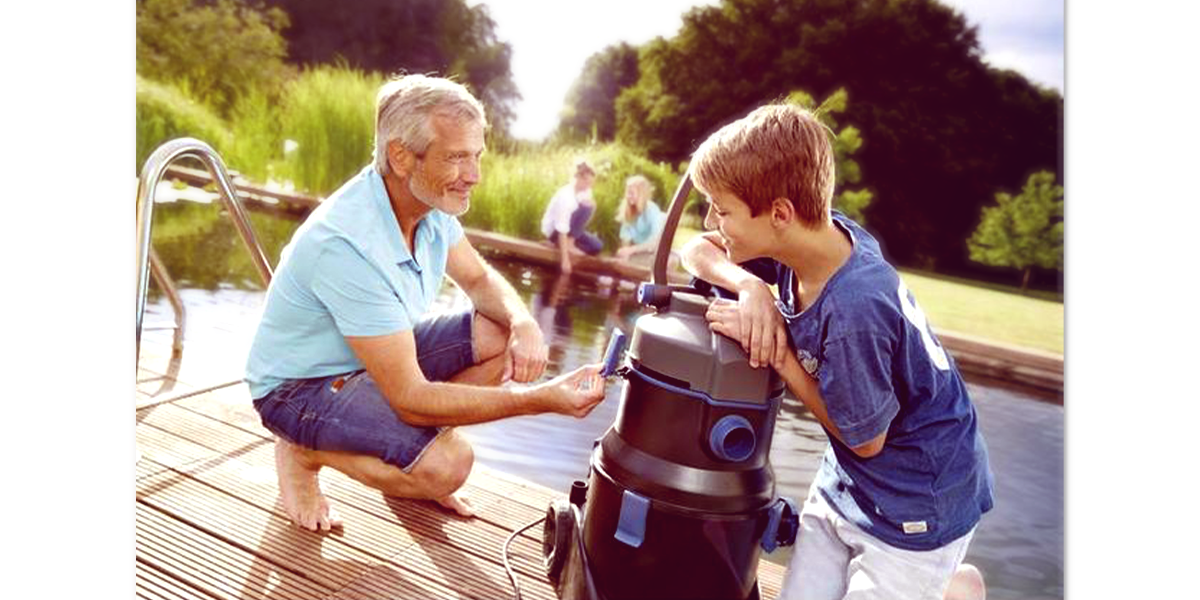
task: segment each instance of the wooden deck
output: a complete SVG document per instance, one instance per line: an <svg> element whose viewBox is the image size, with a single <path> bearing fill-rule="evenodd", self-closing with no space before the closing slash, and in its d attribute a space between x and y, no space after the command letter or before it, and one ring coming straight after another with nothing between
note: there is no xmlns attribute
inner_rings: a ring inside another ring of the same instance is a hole
<svg viewBox="0 0 1200 600"><path fill-rule="evenodd" d="M272 435L261 426L243 383L207 390L237 374L210 372L205 365L230 362L206 360L200 347L185 348L186 360L171 359L169 344L142 340L135 430L140 459L136 466L135 538L136 553L135 580L137 597L160 599L407 598L471 598L485 600L515 597L501 559L503 543L512 531L543 516L550 500L562 494L477 465L465 488L479 514L475 519L463 519L429 502L389 498L328 468L322 472L323 488L346 521L343 529L321 534L304 531L292 525L281 509L275 480ZM541 567L541 525L518 537L511 547L511 559L524 598L550 600L556 597ZM763 560L759 571L764 599L777 595L784 568Z"/></svg>

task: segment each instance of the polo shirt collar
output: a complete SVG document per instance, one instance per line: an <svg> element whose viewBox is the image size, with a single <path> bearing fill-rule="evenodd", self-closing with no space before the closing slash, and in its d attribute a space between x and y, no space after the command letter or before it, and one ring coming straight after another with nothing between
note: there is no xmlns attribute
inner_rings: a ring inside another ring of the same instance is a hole
<svg viewBox="0 0 1200 600"><path fill-rule="evenodd" d="M411 261L419 268L419 264L414 259L405 242L391 205L388 193L382 177L373 167L369 167L369 182L372 200L376 207L381 225L380 229L387 245L389 257L396 265ZM421 228L419 222L415 244L420 244Z"/></svg>

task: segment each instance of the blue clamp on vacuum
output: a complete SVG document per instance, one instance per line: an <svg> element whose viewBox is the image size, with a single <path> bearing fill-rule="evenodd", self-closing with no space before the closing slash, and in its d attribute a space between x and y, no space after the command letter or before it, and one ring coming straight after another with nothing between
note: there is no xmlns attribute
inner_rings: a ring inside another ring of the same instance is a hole
<svg viewBox="0 0 1200 600"><path fill-rule="evenodd" d="M620 328L614 328L609 340L605 353L603 364L600 374L603 377L608 377L616 374L626 349L627 343L627 336Z"/></svg>
<svg viewBox="0 0 1200 600"><path fill-rule="evenodd" d="M794 544L798 531L799 524L798 519L799 513L794 502L786 498L779 498L771 508L769 515L769 519L760 544L765 552L770 553L780 546L790 546Z"/></svg>
<svg viewBox="0 0 1200 600"><path fill-rule="evenodd" d="M639 284L636 295L636 299L639 304L660 309L668 305L671 298L672 291L670 285L643 282Z"/></svg>

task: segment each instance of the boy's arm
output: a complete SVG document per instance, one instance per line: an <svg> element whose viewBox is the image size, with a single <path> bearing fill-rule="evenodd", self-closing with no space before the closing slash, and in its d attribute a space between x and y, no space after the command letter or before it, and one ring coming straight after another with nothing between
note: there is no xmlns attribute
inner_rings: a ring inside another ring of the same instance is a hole
<svg viewBox="0 0 1200 600"><path fill-rule="evenodd" d="M803 369L798 360L791 352L784 354L784 359L773 365L790 390L810 411L822 426L832 435L845 444L838 427L833 423L828 414L825 401L820 392L816 380ZM875 456L883 449L887 434L886 430L873 439L858 446L848 446L858 457L867 458Z"/></svg>
<svg viewBox="0 0 1200 600"><path fill-rule="evenodd" d="M681 250L682 263L685 269L698 278L737 293L738 334L729 336L739 342L749 355L751 367L765 366L779 360L782 355L788 353L787 338L782 318L775 304L775 298L767 284L761 279L730 260L719 234L715 232L706 232L690 240Z"/></svg>

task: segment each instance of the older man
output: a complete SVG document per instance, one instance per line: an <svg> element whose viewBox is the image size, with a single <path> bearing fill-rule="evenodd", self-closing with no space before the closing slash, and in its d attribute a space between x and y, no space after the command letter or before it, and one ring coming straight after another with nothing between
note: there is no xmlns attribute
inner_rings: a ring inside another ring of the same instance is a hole
<svg viewBox="0 0 1200 600"><path fill-rule="evenodd" d="M503 381L532 382L543 374L547 353L541 331L512 287L481 259L465 237L456 217L468 211L472 188L479 180L487 123L482 105L464 87L444 79L412 75L386 82L377 94L375 159L313 212L283 251L248 358L246 376L255 405L266 427L276 434L276 468L285 510L298 525L311 530L327 530L342 523L320 490L318 472L327 465L391 496L431 499L467 517L473 513L467 500L455 493L466 480L473 462L472 448L451 426L491 421L509 416L550 412L585 417L604 397L604 382L594 364L534 386L495 387ZM469 296L474 308L457 314L426 314L447 275Z"/></svg>

